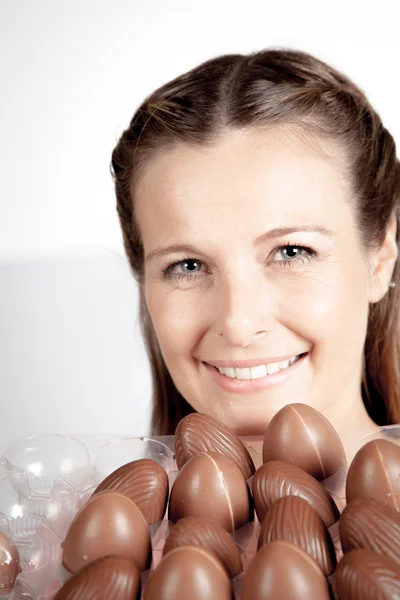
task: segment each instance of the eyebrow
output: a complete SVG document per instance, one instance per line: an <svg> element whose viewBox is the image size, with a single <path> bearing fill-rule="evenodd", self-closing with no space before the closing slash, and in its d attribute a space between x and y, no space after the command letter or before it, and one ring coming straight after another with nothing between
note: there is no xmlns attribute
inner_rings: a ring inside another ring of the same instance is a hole
<svg viewBox="0 0 400 600"><path fill-rule="evenodd" d="M284 236L290 234L300 232L305 232L318 233L330 237L334 236L336 234L327 228L316 225L307 226L299 225L298 226L286 227L280 227L272 229L262 234L255 239L254 246L256 247L269 240ZM195 247L185 244L176 244L161 248L157 248L149 253L146 257L145 261L147 265L156 258L160 258L166 255L179 252L192 253L196 253L199 251Z"/></svg>

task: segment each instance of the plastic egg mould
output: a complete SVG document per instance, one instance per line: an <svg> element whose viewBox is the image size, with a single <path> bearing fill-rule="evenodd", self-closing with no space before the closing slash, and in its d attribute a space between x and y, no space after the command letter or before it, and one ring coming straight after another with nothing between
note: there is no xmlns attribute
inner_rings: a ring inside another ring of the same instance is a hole
<svg viewBox="0 0 400 600"><path fill-rule="evenodd" d="M146 437L126 437L115 435L92 435L72 437L60 435L41 435L22 439L9 446L0 459L0 530L18 550L21 571L17 576L11 593L0 595L0 600L50 600L70 575L61 564L62 543L69 526L76 512L89 498L97 486L111 473L126 463L143 458L149 458L160 464L167 473L171 487L178 473L174 455L174 436ZM256 552L260 524L256 520L232 534L241 554L244 569ZM163 520L150 526L153 556L152 569L156 566L161 558L164 544L172 525L165 515ZM346 472L342 470L323 483L338 505L342 510ZM257 468L262 464L262 436L241 437ZM237 599L241 575L232 582ZM144 587L150 572L143 573L142 583ZM339 533L335 530L330 532L334 539Z"/></svg>

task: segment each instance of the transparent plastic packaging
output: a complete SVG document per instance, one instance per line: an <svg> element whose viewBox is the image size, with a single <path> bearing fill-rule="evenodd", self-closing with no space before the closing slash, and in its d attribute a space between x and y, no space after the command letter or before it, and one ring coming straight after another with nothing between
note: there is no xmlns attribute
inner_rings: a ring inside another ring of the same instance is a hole
<svg viewBox="0 0 400 600"><path fill-rule="evenodd" d="M61 565L62 542L75 513L91 495L99 483L120 466L141 458L152 458L166 470L171 487L178 472L174 457L174 436L157 437L87 436L73 437L57 435L47 435L22 439L8 448L0 460L0 532L6 536L18 551L20 571L17 575L11 592L2 595L0 588L0 600L51 600L62 585L71 576ZM234 533L233 538L241 554L244 570L256 552L260 525L255 517L254 521ZM153 557L151 569L142 574L143 589L151 571L161 559L164 544L172 525L165 515L163 520L149 527L152 543ZM346 470L342 469L323 483L336 502L341 511L344 506L344 489ZM262 463L262 436L241 438L249 451L257 469ZM239 598L241 574L232 581L235 598ZM330 530L334 543L338 543L338 528L334 525Z"/></svg>
<svg viewBox="0 0 400 600"><path fill-rule="evenodd" d="M358 449L374 439L385 439L400 446L400 425L389 425L387 426L383 426L368 434L363 436L360 440L358 445Z"/></svg>

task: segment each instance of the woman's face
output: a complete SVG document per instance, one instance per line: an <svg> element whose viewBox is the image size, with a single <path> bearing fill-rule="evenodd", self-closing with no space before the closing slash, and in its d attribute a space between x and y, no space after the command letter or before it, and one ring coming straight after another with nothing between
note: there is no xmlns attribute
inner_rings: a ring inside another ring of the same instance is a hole
<svg viewBox="0 0 400 600"><path fill-rule="evenodd" d="M360 383L372 277L367 256L361 245L339 151L330 148L331 159L318 149L317 140L312 145L289 131L261 132L231 131L210 149L180 145L160 153L151 159L135 189L135 208L144 246L145 264L145 297L164 360L178 390L195 410L213 415L241 435L263 433L272 416L284 405L294 402L307 403L328 415L334 406L335 413L344 418L349 407L360 400Z"/></svg>

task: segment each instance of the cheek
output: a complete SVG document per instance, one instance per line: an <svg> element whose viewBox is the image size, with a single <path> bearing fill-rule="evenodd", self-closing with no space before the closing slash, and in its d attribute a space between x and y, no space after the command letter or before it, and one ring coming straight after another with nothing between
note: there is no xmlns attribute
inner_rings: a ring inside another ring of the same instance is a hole
<svg viewBox="0 0 400 600"><path fill-rule="evenodd" d="M323 278L316 274L309 278L308 284L304 281L297 286L297 290L292 289L291 297L296 299L285 306L285 314L290 315L290 304L292 308L292 317L288 316L286 322L288 327L315 344L338 342L345 353L356 345L358 351L364 344L368 316L367 285L365 274L361 268L360 270L346 272L339 270ZM337 344L331 349L337 352Z"/></svg>
<svg viewBox="0 0 400 600"><path fill-rule="evenodd" d="M185 354L191 350L201 335L204 327L205 315L205 310L201 308L201 304L192 296L180 296L171 292L161 293L157 290L156 286L149 285L146 291L146 299L147 305L161 350L166 361L171 357Z"/></svg>

